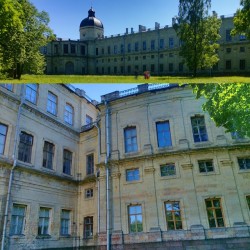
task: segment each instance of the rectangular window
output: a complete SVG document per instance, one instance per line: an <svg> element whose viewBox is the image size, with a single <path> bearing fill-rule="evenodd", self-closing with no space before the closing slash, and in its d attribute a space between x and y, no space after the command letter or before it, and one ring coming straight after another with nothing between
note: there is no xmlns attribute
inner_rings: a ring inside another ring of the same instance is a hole
<svg viewBox="0 0 250 250"><path fill-rule="evenodd" d="M139 43L137 42L135 42L135 51L139 51Z"/></svg>
<svg viewBox="0 0 250 250"><path fill-rule="evenodd" d="M172 176L176 175L176 171L175 164L172 163L170 164L161 165L160 168L161 175L162 177L167 176Z"/></svg>
<svg viewBox="0 0 250 250"><path fill-rule="evenodd" d="M54 144L50 143L46 141L44 142L43 155L43 167L51 169L53 169L53 165L54 149Z"/></svg>
<svg viewBox="0 0 250 250"><path fill-rule="evenodd" d="M226 52L229 53L231 53L231 48L226 48Z"/></svg>
<svg viewBox="0 0 250 250"><path fill-rule="evenodd" d="M4 154L5 145L6 141L7 131L8 127L5 125L0 123L0 154Z"/></svg>
<svg viewBox="0 0 250 250"><path fill-rule="evenodd" d="M165 121L161 122L157 122L156 125L157 135L158 147L165 147L172 146L171 136L170 127L169 121Z"/></svg>
<svg viewBox="0 0 250 250"><path fill-rule="evenodd" d="M55 44L54 47L54 54L58 54L58 44Z"/></svg>
<svg viewBox="0 0 250 250"><path fill-rule="evenodd" d="M117 45L114 45L114 54L117 54Z"/></svg>
<svg viewBox="0 0 250 250"><path fill-rule="evenodd" d="M85 198L92 198L93 196L93 189L91 188L87 189L85 191Z"/></svg>
<svg viewBox="0 0 250 250"><path fill-rule="evenodd" d="M184 64L183 63L179 63L179 72L183 72L184 66Z"/></svg>
<svg viewBox="0 0 250 250"><path fill-rule="evenodd" d="M250 169L250 158L239 158L238 161L239 166L240 170L245 170Z"/></svg>
<svg viewBox="0 0 250 250"><path fill-rule="evenodd" d="M70 211L68 210L64 210L64 208L61 212L61 218L60 233L62 235L70 235Z"/></svg>
<svg viewBox="0 0 250 250"><path fill-rule="evenodd" d="M63 47L64 54L68 54L69 50L68 52L68 44L64 44Z"/></svg>
<svg viewBox="0 0 250 250"><path fill-rule="evenodd" d="M63 154L63 173L70 175L71 175L72 161L72 152L71 152L68 150L64 149Z"/></svg>
<svg viewBox="0 0 250 250"><path fill-rule="evenodd" d="M128 206L128 213L129 219L128 217L129 223L129 232L131 233L135 233L142 232L143 230L142 212L142 208L141 205L131 205L133 206Z"/></svg>
<svg viewBox="0 0 250 250"><path fill-rule="evenodd" d="M239 61L239 69L241 70L245 70L246 68L246 61L243 59Z"/></svg>
<svg viewBox="0 0 250 250"><path fill-rule="evenodd" d="M57 96L52 93L53 92L48 92L47 108L47 111L52 114L55 115L57 114Z"/></svg>
<svg viewBox="0 0 250 250"><path fill-rule="evenodd" d="M246 40L246 35L245 34L241 34L240 36L239 34L239 40L241 41Z"/></svg>
<svg viewBox="0 0 250 250"><path fill-rule="evenodd" d="M34 104L36 104L37 100L37 96L38 86L37 84L26 84L25 99L30 102Z"/></svg>
<svg viewBox="0 0 250 250"><path fill-rule="evenodd" d="M72 125L73 125L73 115L74 111L73 107L69 104L66 103L65 107L64 116L64 121L69 124Z"/></svg>
<svg viewBox="0 0 250 250"><path fill-rule="evenodd" d="M108 52L109 55L111 53L111 49L109 45L107 50Z"/></svg>
<svg viewBox="0 0 250 250"><path fill-rule="evenodd" d="M144 52L147 48L146 47L146 41L143 41L143 47L142 45Z"/></svg>
<svg viewBox="0 0 250 250"><path fill-rule="evenodd" d="M131 152L136 152L138 150L137 141L137 136L136 127L129 127L124 129L124 135L125 147L125 151L126 153Z"/></svg>
<svg viewBox="0 0 250 250"><path fill-rule="evenodd" d="M163 49L164 47L164 39L160 39L160 49Z"/></svg>
<svg viewBox="0 0 250 250"><path fill-rule="evenodd" d="M197 142L208 141L208 138L205 124L205 120L203 116L199 117L191 117L191 121L192 129L193 134L194 142Z"/></svg>
<svg viewBox="0 0 250 250"><path fill-rule="evenodd" d="M96 56L98 56L99 52L97 47L96 50Z"/></svg>
<svg viewBox="0 0 250 250"><path fill-rule="evenodd" d="M159 71L162 73L164 70L164 66L165 65L161 64L159 66Z"/></svg>
<svg viewBox="0 0 250 250"><path fill-rule="evenodd" d="M126 181L130 182L133 181L139 181L140 179L140 174L139 169L128 169L130 170L126 170Z"/></svg>
<svg viewBox="0 0 250 250"><path fill-rule="evenodd" d="M86 51L85 50L85 46L81 46L81 55L85 55Z"/></svg>
<svg viewBox="0 0 250 250"><path fill-rule="evenodd" d="M93 118L88 115L86 115L86 125L91 124L93 122Z"/></svg>
<svg viewBox="0 0 250 250"><path fill-rule="evenodd" d="M169 63L169 72L173 72L173 63Z"/></svg>
<svg viewBox="0 0 250 250"><path fill-rule="evenodd" d="M167 225L167 229L170 230L175 230L182 229L182 223L181 214L180 205L178 201L169 201L165 202L165 209Z"/></svg>
<svg viewBox="0 0 250 250"><path fill-rule="evenodd" d="M120 50L123 55L124 52L124 44L121 44L120 46Z"/></svg>
<svg viewBox="0 0 250 250"><path fill-rule="evenodd" d="M71 44L70 47L71 50L71 54L75 54L76 52L76 45L75 44Z"/></svg>
<svg viewBox="0 0 250 250"><path fill-rule="evenodd" d="M13 91L13 84L0 84L0 86L1 86L10 91Z"/></svg>
<svg viewBox="0 0 250 250"><path fill-rule="evenodd" d="M231 135L232 139L235 139L238 140L236 139L241 140L239 139L244 139L244 134L243 133L238 131L233 131L235 132L231 132Z"/></svg>
<svg viewBox="0 0 250 250"><path fill-rule="evenodd" d="M50 208L41 207L39 213L39 220L38 231L38 235L48 235L50 234L49 229L50 231Z"/></svg>
<svg viewBox="0 0 250 250"><path fill-rule="evenodd" d="M208 219L209 224L210 228L220 227L224 227L224 222L222 210L221 204L221 200L218 198L213 198L209 199L206 199L205 201L207 213Z"/></svg>
<svg viewBox="0 0 250 250"><path fill-rule="evenodd" d="M245 47L240 47L240 52L245 52Z"/></svg>
<svg viewBox="0 0 250 250"><path fill-rule="evenodd" d="M90 154L86 156L86 174L89 175L94 174L94 154Z"/></svg>
<svg viewBox="0 0 250 250"><path fill-rule="evenodd" d="M212 160L206 160L204 161L198 161L199 168L199 172L202 173L214 172L213 160L212 162Z"/></svg>
<svg viewBox="0 0 250 250"><path fill-rule="evenodd" d="M92 238L93 236L93 217L85 217L84 220L84 238Z"/></svg>
<svg viewBox="0 0 250 250"><path fill-rule="evenodd" d="M226 32L226 41L232 41L231 33L231 29L227 29Z"/></svg>
<svg viewBox="0 0 250 250"><path fill-rule="evenodd" d="M131 46L130 42L127 46L128 53L132 52L131 51Z"/></svg>
<svg viewBox="0 0 250 250"><path fill-rule="evenodd" d="M170 37L169 40L169 48L174 48L174 38Z"/></svg>
<svg viewBox="0 0 250 250"><path fill-rule="evenodd" d="M226 70L231 70L231 60L226 60Z"/></svg>
<svg viewBox="0 0 250 250"><path fill-rule="evenodd" d="M32 146L33 144L33 136L28 134L24 132L21 132L20 135L20 139L18 149L18 160L29 163L31 163Z"/></svg>
<svg viewBox="0 0 250 250"><path fill-rule="evenodd" d="M25 220L26 206L17 204L13 204L11 219L10 232L11 235L20 235L24 233Z"/></svg>
<svg viewBox="0 0 250 250"><path fill-rule="evenodd" d="M155 40L151 40L151 50L155 50Z"/></svg>
<svg viewBox="0 0 250 250"><path fill-rule="evenodd" d="M151 64L150 69L153 74L155 70L155 65L153 64Z"/></svg>
<svg viewBox="0 0 250 250"><path fill-rule="evenodd" d="M248 195L247 197L246 195L246 200L248 205L249 211L250 209L250 195Z"/></svg>

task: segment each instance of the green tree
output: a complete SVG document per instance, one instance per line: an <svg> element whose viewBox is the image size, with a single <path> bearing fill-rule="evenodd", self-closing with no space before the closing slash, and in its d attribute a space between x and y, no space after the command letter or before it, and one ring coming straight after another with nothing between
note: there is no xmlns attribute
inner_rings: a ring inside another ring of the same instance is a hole
<svg viewBox="0 0 250 250"><path fill-rule="evenodd" d="M219 47L218 41L220 37L219 33L219 29L222 21L218 18L216 13L214 11L212 16L208 16L208 11L211 5L211 0L179 0L179 10L178 17L176 17L176 22L173 26L177 33L177 34L181 41L180 54L183 58L189 69L193 71L194 78L197 74L197 70L207 68L212 68L212 66L218 62L219 58L217 54L217 50Z"/></svg>
<svg viewBox="0 0 250 250"><path fill-rule="evenodd" d="M211 117L214 121L217 126L223 126L227 132L236 132L238 135L250 137L250 84L237 83L225 84L226 83L214 84L211 83L207 84L193 84L191 85L196 96L198 99L202 96L206 98L206 101L203 105L203 109L208 112Z"/></svg>
<svg viewBox="0 0 250 250"><path fill-rule="evenodd" d="M45 61L44 57L40 52L40 48L48 43L53 37L51 29L48 27L49 19L47 12L38 12L34 5L27 0L1 0L1 6L0 17L2 21L0 25L0 32L2 40L0 43L0 51L2 54L2 61L0 62L2 71L7 73L11 77L20 79L23 72L24 73L29 73L40 74L43 72L45 65ZM5 9L1 7L5 5Z"/></svg>
<svg viewBox="0 0 250 250"><path fill-rule="evenodd" d="M241 0L240 3L240 4L242 7L242 9L238 9L234 18L234 26L235 26L231 33L232 35L241 34L246 35L247 38L250 39L250 0Z"/></svg>

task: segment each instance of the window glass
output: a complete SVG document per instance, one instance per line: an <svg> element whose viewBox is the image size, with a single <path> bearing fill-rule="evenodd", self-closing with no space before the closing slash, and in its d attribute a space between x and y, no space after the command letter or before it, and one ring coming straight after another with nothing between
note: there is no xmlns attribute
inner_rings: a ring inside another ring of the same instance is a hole
<svg viewBox="0 0 250 250"><path fill-rule="evenodd" d="M51 169L53 169L53 165L54 149L54 144L50 143L46 141L44 142L43 155L43 167Z"/></svg>
<svg viewBox="0 0 250 250"><path fill-rule="evenodd" d="M171 135L169 121L165 121L163 122L157 122L156 125L157 133L158 147L165 147L172 146Z"/></svg>
<svg viewBox="0 0 250 250"><path fill-rule="evenodd" d="M4 154L5 142L6 144L7 129L8 127L5 125L0 123L0 154Z"/></svg>
<svg viewBox="0 0 250 250"><path fill-rule="evenodd" d="M180 205L178 201L167 201L169 202L165 202L165 209L167 225L168 230L175 230L182 229L182 221L181 214Z"/></svg>
<svg viewBox="0 0 250 250"><path fill-rule="evenodd" d="M142 209L141 205L133 205L128 207L129 221L129 229L130 233L142 232L143 230L142 213Z"/></svg>
<svg viewBox="0 0 250 250"><path fill-rule="evenodd" d="M74 110L72 106L70 104L66 104L64 114L64 121L69 124L72 125L73 125L73 110Z"/></svg>
<svg viewBox="0 0 250 250"><path fill-rule="evenodd" d="M63 152L63 173L70 175L71 175L72 161L72 152L69 151L65 149Z"/></svg>
<svg viewBox="0 0 250 250"><path fill-rule="evenodd" d="M91 187L90 189L86 189L85 192L85 198L89 198L93 197L93 190Z"/></svg>
<svg viewBox="0 0 250 250"><path fill-rule="evenodd" d="M25 221L26 206L17 204L13 204L12 214L11 217L10 234L13 235L19 235L23 234Z"/></svg>
<svg viewBox="0 0 250 250"><path fill-rule="evenodd" d="M125 150L126 154L128 152L136 152L138 150L137 143L137 136L136 127L130 127L125 129L124 128L125 145Z"/></svg>
<svg viewBox="0 0 250 250"><path fill-rule="evenodd" d="M160 166L161 175L162 177L165 176L172 176L176 175L176 173L175 164L168 164Z"/></svg>
<svg viewBox="0 0 250 250"><path fill-rule="evenodd" d="M25 99L30 102L34 104L36 104L37 100L37 96L38 86L37 84L26 84L26 86Z"/></svg>
<svg viewBox="0 0 250 250"><path fill-rule="evenodd" d="M4 83L0 84L0 86L1 86L10 91L13 91L13 84L2 84Z"/></svg>
<svg viewBox="0 0 250 250"><path fill-rule="evenodd" d="M94 154L90 154L86 156L86 162L87 160L86 165L87 165L86 174L89 175L94 174Z"/></svg>
<svg viewBox="0 0 250 250"><path fill-rule="evenodd" d="M210 228L219 227L224 227L224 221L221 204L221 200L218 198L214 198L210 199L206 199L205 201L207 212L208 220Z"/></svg>
<svg viewBox="0 0 250 250"><path fill-rule="evenodd" d="M84 220L84 238L92 238L93 236L93 217L85 217Z"/></svg>
<svg viewBox="0 0 250 250"><path fill-rule="evenodd" d="M50 218L50 209L48 208L41 207L39 213L39 220L38 231L38 235L49 235Z"/></svg>
<svg viewBox="0 0 250 250"><path fill-rule="evenodd" d="M57 96L50 92L48 92L47 110L50 113L54 115L58 114L57 113Z"/></svg>
<svg viewBox="0 0 250 250"><path fill-rule="evenodd" d="M64 210L64 208L61 212L61 223L60 234L63 235L69 235L70 233L70 211L68 210Z"/></svg>
<svg viewBox="0 0 250 250"><path fill-rule="evenodd" d="M207 160L203 161L198 161L199 168L199 172L202 173L206 173L215 171L214 170L213 161L211 160Z"/></svg>
<svg viewBox="0 0 250 250"><path fill-rule="evenodd" d="M25 162L31 163L32 146L33 144L33 136L28 134L24 132L21 132L20 135L20 139L18 149L18 160Z"/></svg>
<svg viewBox="0 0 250 250"><path fill-rule="evenodd" d="M193 134L194 142L197 142L208 141L208 138L205 124L205 120L203 116L201 117L192 117L191 120Z"/></svg>
<svg viewBox="0 0 250 250"><path fill-rule="evenodd" d="M130 182L131 181L136 181L140 180L140 174L139 169L128 169L130 170L126 170L126 181Z"/></svg>
<svg viewBox="0 0 250 250"><path fill-rule="evenodd" d="M250 169L250 157L248 158L239 158L238 161L239 166L240 170L245 170Z"/></svg>

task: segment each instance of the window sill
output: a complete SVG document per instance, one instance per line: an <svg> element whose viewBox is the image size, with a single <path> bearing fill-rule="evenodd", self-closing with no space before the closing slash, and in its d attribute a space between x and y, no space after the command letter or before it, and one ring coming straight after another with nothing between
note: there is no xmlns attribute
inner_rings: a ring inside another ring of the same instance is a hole
<svg viewBox="0 0 250 250"><path fill-rule="evenodd" d="M173 146L168 146L164 147L158 147L158 152L161 152L173 150Z"/></svg>
<svg viewBox="0 0 250 250"><path fill-rule="evenodd" d="M205 147L211 145L212 145L212 143L208 141L202 141L200 142L194 142L194 146L197 147Z"/></svg>
<svg viewBox="0 0 250 250"><path fill-rule="evenodd" d="M127 157L131 157L139 155L141 153L139 151L135 151L133 152L128 152L124 153L124 156Z"/></svg>
<svg viewBox="0 0 250 250"><path fill-rule="evenodd" d="M26 236L23 234L14 234L9 236L13 239L25 238L24 237Z"/></svg>
<svg viewBox="0 0 250 250"><path fill-rule="evenodd" d="M161 179L159 180L163 180L176 179L181 177L178 175L171 175L169 176L160 176Z"/></svg>
<svg viewBox="0 0 250 250"><path fill-rule="evenodd" d="M62 239L66 238L70 238L73 237L69 234L70 235L61 235L60 234L59 239L63 238Z"/></svg>
<svg viewBox="0 0 250 250"><path fill-rule="evenodd" d="M198 172L199 177L200 176L204 176L217 175L218 173L214 171L212 172Z"/></svg>
<svg viewBox="0 0 250 250"><path fill-rule="evenodd" d="M239 174L250 173L250 169L239 169L239 173L238 171Z"/></svg>
<svg viewBox="0 0 250 250"><path fill-rule="evenodd" d="M135 180L137 181L127 181L123 184L127 185L128 183L128 185L133 184L141 183L144 181L140 180Z"/></svg>
<svg viewBox="0 0 250 250"><path fill-rule="evenodd" d="M51 237L51 235L38 235L37 234L36 239L50 239Z"/></svg>

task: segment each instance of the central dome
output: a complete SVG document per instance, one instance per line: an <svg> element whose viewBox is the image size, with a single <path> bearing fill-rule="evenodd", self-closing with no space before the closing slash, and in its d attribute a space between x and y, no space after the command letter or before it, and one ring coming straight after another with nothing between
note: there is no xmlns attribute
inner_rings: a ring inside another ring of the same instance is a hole
<svg viewBox="0 0 250 250"><path fill-rule="evenodd" d="M82 20L82 22L80 24L80 28L85 27L90 27L88 26L94 27L103 28L103 25L101 21L95 17L95 12L92 7L91 8L88 12L88 17Z"/></svg>

